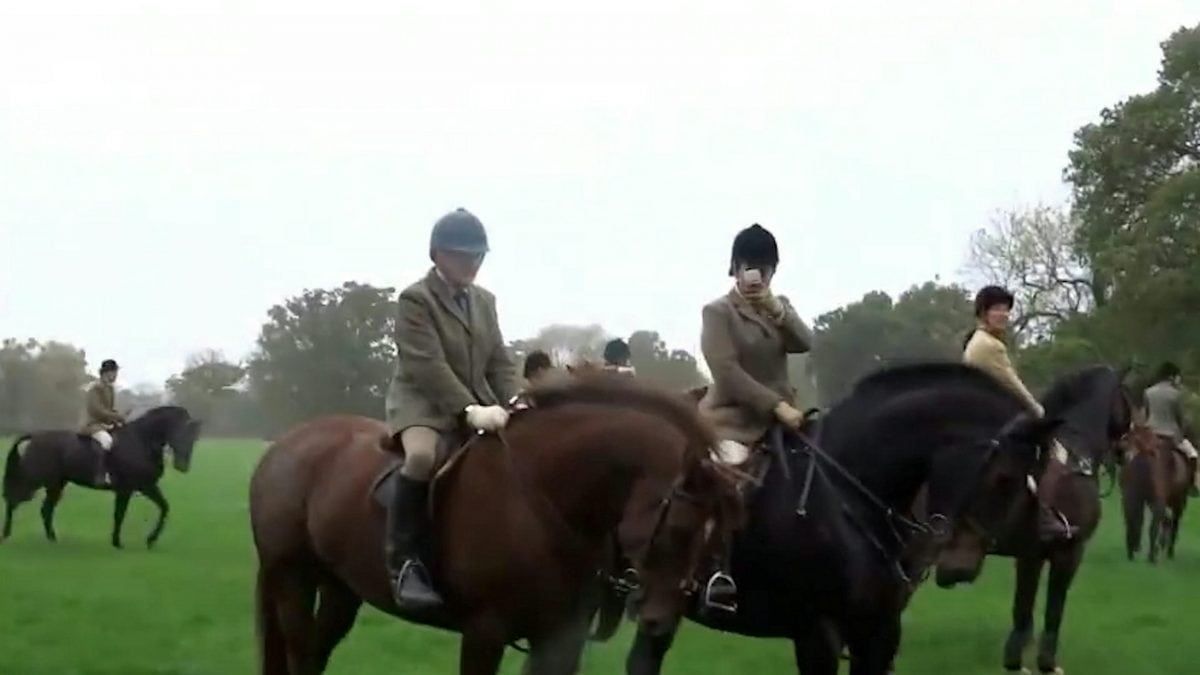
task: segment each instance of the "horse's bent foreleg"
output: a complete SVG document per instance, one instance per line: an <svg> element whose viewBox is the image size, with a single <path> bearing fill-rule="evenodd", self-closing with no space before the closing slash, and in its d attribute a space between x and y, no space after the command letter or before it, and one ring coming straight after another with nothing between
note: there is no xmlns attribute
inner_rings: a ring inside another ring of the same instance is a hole
<svg viewBox="0 0 1200 675"><path fill-rule="evenodd" d="M590 613L581 613L581 615L573 618L562 628L556 631L551 635L531 640L531 651L523 675L574 675L579 669L582 655L590 627Z"/></svg>
<svg viewBox="0 0 1200 675"><path fill-rule="evenodd" d="M1021 671L1023 660L1023 654L1033 635L1033 612L1044 562L1040 557L1016 558L1017 579L1012 610L1012 629L1005 645L1003 660L1005 669L1011 671Z"/></svg>
<svg viewBox="0 0 1200 675"><path fill-rule="evenodd" d="M315 658L317 663L318 672L324 672L334 649L352 628L362 603L360 598L342 584L328 583L319 587L316 620Z"/></svg>
<svg viewBox="0 0 1200 675"><path fill-rule="evenodd" d="M6 500L6 511L5 520L2 532L0 535L0 541L11 537L14 514L17 507L17 502L10 500Z"/></svg>
<svg viewBox="0 0 1200 675"><path fill-rule="evenodd" d="M794 655L797 672L803 675L837 675L839 667L839 645L833 641L827 633L817 625L793 638L793 645Z"/></svg>
<svg viewBox="0 0 1200 675"><path fill-rule="evenodd" d="M476 616L466 622L460 643L460 675L497 675L506 646L504 630L498 620L489 616Z"/></svg>
<svg viewBox="0 0 1200 675"><path fill-rule="evenodd" d="M152 548L161 536L169 511L169 505L159 487L155 484L140 491L158 507L159 511L158 518L154 527L148 536L146 542L147 548Z"/></svg>
<svg viewBox="0 0 1200 675"><path fill-rule="evenodd" d="M61 483L47 486L46 491L41 510L45 534L48 540L54 542L58 540L54 526L54 515L56 507L61 498L65 485Z"/></svg>
<svg viewBox="0 0 1200 675"><path fill-rule="evenodd" d="M876 621L854 623L850 626L846 641L851 657L850 675L887 675L890 671L900 643L900 631L899 614L892 616L880 616Z"/></svg>
<svg viewBox="0 0 1200 675"><path fill-rule="evenodd" d="M111 543L114 548L122 548L121 539L121 531L126 514L131 495L129 491L122 490L114 493L114 518L113 527L111 535Z"/></svg>
<svg viewBox="0 0 1200 675"><path fill-rule="evenodd" d="M1053 673L1057 666L1057 650L1059 633L1065 610L1067 594L1075 574L1080 564L1084 547L1082 542L1069 549L1060 552L1051 558L1043 632L1039 642L1038 667L1044 673Z"/></svg>
<svg viewBox="0 0 1200 675"><path fill-rule="evenodd" d="M639 629L637 633L626 662L626 669L627 675L658 675L661 670L663 661L672 644L678 629L678 624L662 634L658 635L651 635Z"/></svg>

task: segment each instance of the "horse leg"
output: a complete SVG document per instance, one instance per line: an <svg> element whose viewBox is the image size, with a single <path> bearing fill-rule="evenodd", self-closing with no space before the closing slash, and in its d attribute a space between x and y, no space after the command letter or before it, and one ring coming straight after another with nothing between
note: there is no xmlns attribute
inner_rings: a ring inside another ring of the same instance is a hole
<svg viewBox="0 0 1200 675"><path fill-rule="evenodd" d="M1136 554L1140 549L1143 531L1145 505L1140 495L1134 494L1135 490L1127 488L1122 496L1123 508L1126 530L1126 548L1128 560L1133 561Z"/></svg>
<svg viewBox="0 0 1200 675"><path fill-rule="evenodd" d="M1183 513L1186 507L1188 498L1185 492L1183 497L1180 499L1176 509L1169 546L1168 557L1173 560L1175 556L1175 546L1181 527Z"/></svg>
<svg viewBox="0 0 1200 675"><path fill-rule="evenodd" d="M1039 586L1044 561L1039 557L1020 557L1015 560L1016 566L1017 578L1012 615L1013 627L1004 647L1003 666L1008 671L1021 671L1023 662L1023 654L1032 637L1033 631L1033 612Z"/></svg>
<svg viewBox="0 0 1200 675"><path fill-rule="evenodd" d="M497 675L505 649L505 633L500 622L489 615L479 615L466 622L460 643L460 675Z"/></svg>
<svg viewBox="0 0 1200 675"><path fill-rule="evenodd" d="M1039 642L1038 667L1044 673L1054 673L1057 667L1057 650L1059 633L1065 609L1066 597L1074 576L1080 564L1084 548L1082 544L1077 544L1069 549L1060 552L1051 559L1043 632Z"/></svg>
<svg viewBox="0 0 1200 675"><path fill-rule="evenodd" d="M650 635L639 628L626 661L626 675L656 675L660 673L665 656L671 647L678 629L678 623L660 635Z"/></svg>
<svg viewBox="0 0 1200 675"><path fill-rule="evenodd" d="M269 591L274 596L275 614L285 650L288 675L316 675L321 672L314 656L316 624L314 616L317 586L309 569L299 563L292 563L280 569L270 582Z"/></svg>
<svg viewBox="0 0 1200 675"><path fill-rule="evenodd" d="M585 613L571 619L564 627L545 637L531 640L531 650L529 658L523 671L524 675L573 675L578 672L582 655L590 626L590 614Z"/></svg>
<svg viewBox="0 0 1200 675"><path fill-rule="evenodd" d="M837 675L839 664L839 649L824 631L816 627L797 634L793 639L793 646L794 656L797 672L801 675Z"/></svg>
<svg viewBox="0 0 1200 675"><path fill-rule="evenodd" d="M111 536L111 545L116 548L122 548L121 537L121 531L126 514L128 506L132 493L126 490L123 490L114 492L114 521Z"/></svg>
<svg viewBox="0 0 1200 675"><path fill-rule="evenodd" d="M892 616L883 616L870 621L852 623L846 640L850 655L850 675L885 675L889 673L900 642L900 629L899 614Z"/></svg>
<svg viewBox="0 0 1200 675"><path fill-rule="evenodd" d="M0 541L11 537L13 520L14 514L18 503L10 499L6 499L6 512L2 535L0 535Z"/></svg>
<svg viewBox="0 0 1200 675"><path fill-rule="evenodd" d="M147 548L151 548L155 545L162 533L169 511L169 505L157 484L154 484L139 491L158 507L159 513L157 521L146 541Z"/></svg>
<svg viewBox="0 0 1200 675"><path fill-rule="evenodd" d="M345 586L336 582L322 584L318 590L318 608L316 614L316 623L315 658L318 672L324 672L334 649L349 632L354 623L362 603L361 599Z"/></svg>
<svg viewBox="0 0 1200 675"><path fill-rule="evenodd" d="M41 512L46 538L52 542L57 542L57 537L53 521L56 507L61 498L65 485L61 483L46 486L46 491L41 508Z"/></svg>
<svg viewBox="0 0 1200 675"><path fill-rule="evenodd" d="M260 564L256 585L256 620L260 662L259 675L289 675L286 645L273 591L274 580L268 575L265 568Z"/></svg>
<svg viewBox="0 0 1200 675"><path fill-rule="evenodd" d="M1166 519L1166 506L1156 500L1150 505L1151 513L1151 518L1149 530L1149 548L1148 561L1152 564L1156 564L1158 560L1160 545Z"/></svg>

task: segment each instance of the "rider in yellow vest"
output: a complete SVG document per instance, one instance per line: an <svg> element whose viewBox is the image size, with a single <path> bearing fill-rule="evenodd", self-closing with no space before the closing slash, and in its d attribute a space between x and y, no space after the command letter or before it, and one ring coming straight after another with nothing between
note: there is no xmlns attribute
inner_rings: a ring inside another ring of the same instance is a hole
<svg viewBox="0 0 1200 675"><path fill-rule="evenodd" d="M1009 357L1005 339L1010 313L1014 304L1014 297L1008 290L997 286L987 286L979 291L975 299L975 313L977 325L968 338L964 348L963 361L988 373L1020 398L1031 413L1040 417L1045 415L1044 407L1019 378ZM1042 539L1048 541L1072 538L1076 530L1053 505L1056 488L1069 472L1067 450L1055 439L1051 444L1050 455L1036 492L1040 507L1038 523L1039 533Z"/></svg>
<svg viewBox="0 0 1200 675"><path fill-rule="evenodd" d="M91 437L100 449L99 458L95 482L99 485L111 485L111 480L107 467L106 455L113 447L112 430L126 422L125 417L115 409L115 384L119 369L117 363L111 359L105 359L101 365L98 380L91 385L86 393L85 420L80 433Z"/></svg>
<svg viewBox="0 0 1200 675"><path fill-rule="evenodd" d="M439 460L439 445L443 436L465 425L480 431L497 431L506 425L509 414L505 405L516 395L518 387L515 366L508 352L499 326L494 295L473 283L489 248L486 232L478 218L462 208L439 218L432 231L429 249L434 268L400 294L396 338L398 356L397 367L387 395L387 419L393 433L397 435L406 455L389 513L385 560L393 582L394 600L403 609L427 609L443 603L416 551L428 538L428 487Z"/></svg>

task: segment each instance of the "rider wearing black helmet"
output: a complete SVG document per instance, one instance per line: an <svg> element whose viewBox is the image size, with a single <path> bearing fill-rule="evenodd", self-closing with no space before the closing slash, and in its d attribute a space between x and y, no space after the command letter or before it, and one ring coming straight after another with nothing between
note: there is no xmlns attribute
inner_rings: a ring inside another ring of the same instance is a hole
<svg viewBox="0 0 1200 675"><path fill-rule="evenodd" d="M441 436L459 429L464 423L475 430L494 431L506 425L509 413L503 405L516 395L518 387L515 367L507 350L499 326L494 295L473 283L489 247L486 232L478 217L461 208L440 218L433 227L429 248L433 267L425 276L400 293L396 338L398 361L386 401L386 419L405 450L405 459L388 516L386 558L396 602L403 609L427 609L441 604L442 599L432 587L428 572L417 556L417 550L427 537L428 484L438 462L438 447Z"/></svg>
<svg viewBox="0 0 1200 675"><path fill-rule="evenodd" d="M976 328L968 335L964 348L963 361L989 374L1021 399L1030 412L1040 417L1045 415L1044 407L1019 378L1009 356L1005 340L1010 313L1014 305L1014 295L1006 289L994 285L985 287L978 292L975 299ZM1069 472L1067 464L1069 456L1065 448L1055 439L1050 448L1050 456L1036 490L1039 505L1039 532L1042 539L1048 541L1068 539L1074 536L1076 529L1053 505L1057 487Z"/></svg>
<svg viewBox="0 0 1200 675"><path fill-rule="evenodd" d="M125 417L115 408L115 383L119 369L118 365L113 359L106 359L101 363L98 380L91 385L86 393L85 419L80 433L91 437L99 448L98 460L95 479L96 484L102 486L111 485L111 478L108 471L106 458L113 445L112 430L125 423Z"/></svg>

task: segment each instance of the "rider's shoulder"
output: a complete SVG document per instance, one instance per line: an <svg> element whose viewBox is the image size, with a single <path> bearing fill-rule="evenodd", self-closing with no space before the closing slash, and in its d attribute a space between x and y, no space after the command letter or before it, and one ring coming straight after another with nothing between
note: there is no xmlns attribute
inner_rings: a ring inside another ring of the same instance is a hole
<svg viewBox="0 0 1200 675"><path fill-rule="evenodd" d="M732 300L728 294L725 294L713 299L704 305L703 309L703 313L707 314L714 313L725 313L729 311L733 308L733 304Z"/></svg>

